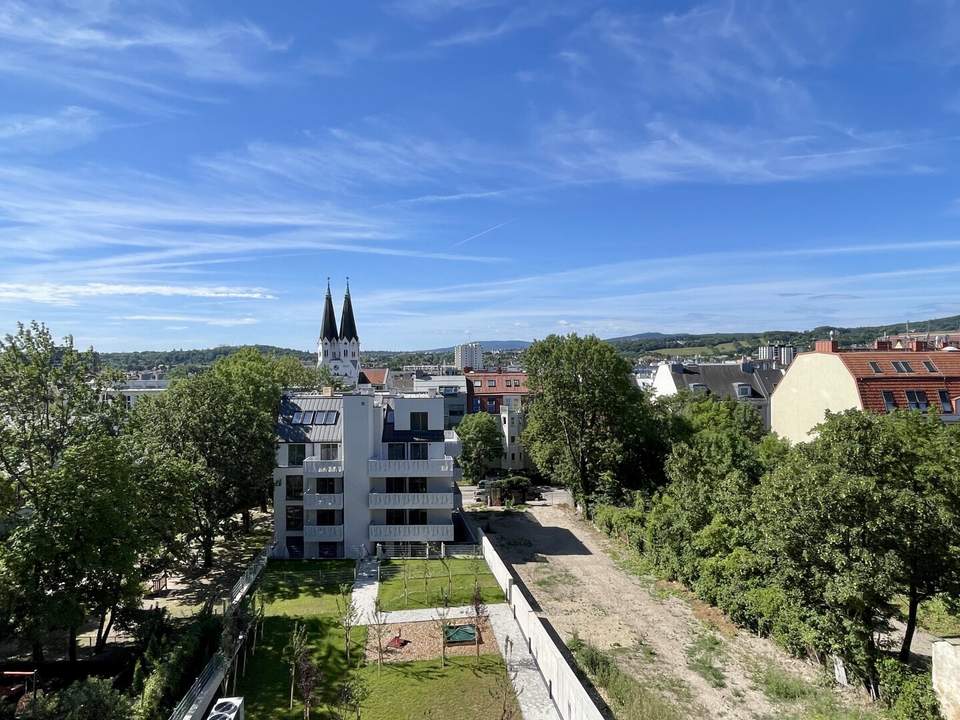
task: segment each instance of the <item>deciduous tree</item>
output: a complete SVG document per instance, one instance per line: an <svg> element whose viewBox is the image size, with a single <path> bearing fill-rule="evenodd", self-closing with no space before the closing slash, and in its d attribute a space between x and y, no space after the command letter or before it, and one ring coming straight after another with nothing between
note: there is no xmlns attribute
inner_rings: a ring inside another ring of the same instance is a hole
<svg viewBox="0 0 960 720"><path fill-rule="evenodd" d="M462 444L462 451L459 460L465 479L473 483L483 478L485 471L492 465L500 460L503 452L503 440L498 417L484 412L480 412L466 415L457 427L457 434Z"/></svg>

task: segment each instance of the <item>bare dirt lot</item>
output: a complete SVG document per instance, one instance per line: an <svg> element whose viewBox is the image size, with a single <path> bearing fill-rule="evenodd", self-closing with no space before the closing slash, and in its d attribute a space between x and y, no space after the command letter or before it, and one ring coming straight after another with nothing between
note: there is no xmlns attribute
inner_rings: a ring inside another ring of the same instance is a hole
<svg viewBox="0 0 960 720"><path fill-rule="evenodd" d="M736 629L720 612L698 601L680 588L626 571L611 558L618 552L607 538L579 518L565 505L535 505L525 512L485 513L478 517L500 553L513 566L548 622L567 643L573 634L612 654L621 668L673 704L687 717L720 718L776 718L801 708L786 708L766 695L756 678L773 666L815 686L823 674L814 666L788 656L771 642Z"/></svg>

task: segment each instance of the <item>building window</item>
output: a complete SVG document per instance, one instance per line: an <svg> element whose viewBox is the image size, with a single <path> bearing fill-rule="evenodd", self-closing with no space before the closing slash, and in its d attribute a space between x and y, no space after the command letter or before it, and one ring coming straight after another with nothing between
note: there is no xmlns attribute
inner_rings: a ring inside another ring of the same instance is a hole
<svg viewBox="0 0 960 720"><path fill-rule="evenodd" d="M413 431L417 431L424 432L428 430L428 412L410 412L410 429Z"/></svg>
<svg viewBox="0 0 960 720"><path fill-rule="evenodd" d="M288 466L294 467L298 467L302 466L305 458L305 444L288 444Z"/></svg>
<svg viewBox="0 0 960 720"><path fill-rule="evenodd" d="M425 510L419 509L413 509L408 511L407 525L427 525L427 514Z"/></svg>
<svg viewBox="0 0 960 720"><path fill-rule="evenodd" d="M410 460L424 460L428 459L428 443L410 443Z"/></svg>
<svg viewBox="0 0 960 720"><path fill-rule="evenodd" d="M737 387L737 393L738 397L743 398L749 398L752 390L751 386L743 384L739 384Z"/></svg>
<svg viewBox="0 0 960 720"><path fill-rule="evenodd" d="M319 456L321 460L331 461L338 460L339 456L339 445L335 443L322 443L319 448Z"/></svg>
<svg viewBox="0 0 960 720"><path fill-rule="evenodd" d="M388 460L402 460L406 459L406 447L404 443L388 443Z"/></svg>
<svg viewBox="0 0 960 720"><path fill-rule="evenodd" d="M511 461L515 461L515 453L511 453Z"/></svg>
<svg viewBox="0 0 960 720"><path fill-rule="evenodd" d="M337 511L328 509L318 510L316 514L317 520L315 525L322 526L329 526L341 524L337 522Z"/></svg>
<svg viewBox="0 0 960 720"><path fill-rule="evenodd" d="M492 413L497 412L497 405L495 399L487 399L487 412Z"/></svg>
<svg viewBox="0 0 960 720"><path fill-rule="evenodd" d="M288 531L303 531L303 508L300 506L289 506L285 508L286 522L286 527Z"/></svg>
<svg viewBox="0 0 960 720"><path fill-rule="evenodd" d="M706 385L702 383L692 383L689 387L692 392L697 393L705 393L709 390Z"/></svg>
<svg viewBox="0 0 960 720"><path fill-rule="evenodd" d="M892 361L892 365L897 373L910 373L914 372L913 368L908 361Z"/></svg>
<svg viewBox="0 0 960 720"><path fill-rule="evenodd" d="M406 491L406 479L402 477L387 477L385 480L386 493L402 493Z"/></svg>
<svg viewBox="0 0 960 720"><path fill-rule="evenodd" d="M908 408L912 410L919 410L923 412L926 412L928 408L928 399L925 391L921 391L907 390L906 393Z"/></svg>
<svg viewBox="0 0 960 720"><path fill-rule="evenodd" d="M464 413L463 407L458 407L456 408L450 408L449 413L449 417L462 417Z"/></svg>
<svg viewBox="0 0 960 720"><path fill-rule="evenodd" d="M938 395L941 406L941 409L944 414L952 414L954 409L949 394L947 390L939 390Z"/></svg>
<svg viewBox="0 0 960 720"><path fill-rule="evenodd" d="M406 525L406 514L404 510L400 509L389 509L385 511L385 524L390 525Z"/></svg>
<svg viewBox="0 0 960 720"><path fill-rule="evenodd" d="M427 492L427 479L423 477L412 477L408 479L409 487L408 492L413 493L423 493Z"/></svg>
<svg viewBox="0 0 960 720"><path fill-rule="evenodd" d="M898 406L893 391L883 390L882 395L884 402L886 411L891 412L897 409Z"/></svg>
<svg viewBox="0 0 960 720"><path fill-rule="evenodd" d="M874 361L869 361L869 365L874 374L882 374L883 372L878 362Z"/></svg>
<svg viewBox="0 0 960 720"><path fill-rule="evenodd" d="M294 424L301 424L303 413L300 411L294 413L292 420L293 425Z"/></svg>
<svg viewBox="0 0 960 720"><path fill-rule="evenodd" d="M302 501L304 492L302 475L290 475L286 477L286 499L289 500Z"/></svg>
<svg viewBox="0 0 960 720"><path fill-rule="evenodd" d="M516 441L516 437L512 435L511 437L510 435L510 443L515 443Z"/></svg>
<svg viewBox="0 0 960 720"><path fill-rule="evenodd" d="M496 379L488 379L487 382L487 387L490 388L495 388L496 386Z"/></svg>
<svg viewBox="0 0 960 720"><path fill-rule="evenodd" d="M316 483L317 488L316 492L319 494L336 494L336 480L333 478L317 478Z"/></svg>
<svg viewBox="0 0 960 720"><path fill-rule="evenodd" d="M314 414L313 410L308 412L303 412L301 419L300 424L305 425L312 425L314 421Z"/></svg>
<svg viewBox="0 0 960 720"><path fill-rule="evenodd" d="M473 412L480 412L481 408L481 399L479 398L474 398L473 401Z"/></svg>
<svg viewBox="0 0 960 720"><path fill-rule="evenodd" d="M938 370L931 360L924 360L923 363L924 366L927 371L933 373L937 373Z"/></svg>

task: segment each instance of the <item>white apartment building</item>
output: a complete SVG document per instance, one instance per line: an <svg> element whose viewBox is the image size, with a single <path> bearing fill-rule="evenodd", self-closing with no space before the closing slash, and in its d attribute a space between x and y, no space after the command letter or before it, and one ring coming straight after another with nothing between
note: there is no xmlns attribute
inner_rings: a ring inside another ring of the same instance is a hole
<svg viewBox="0 0 960 720"><path fill-rule="evenodd" d="M478 342L474 342L466 344L458 345L454 349L454 364L461 371L465 368L471 368L475 370L482 370L484 366L482 345Z"/></svg>
<svg viewBox="0 0 960 720"><path fill-rule="evenodd" d="M376 553L379 543L387 552L398 552L401 546L454 542L454 458L460 454L460 442L454 431L444 431L444 399L435 393L401 394L353 392L344 394L292 393L284 395L277 427L277 459L274 498L276 553L278 557L328 558L343 557L354 558Z"/></svg>
<svg viewBox="0 0 960 720"><path fill-rule="evenodd" d="M414 392L428 392L433 391L442 396L444 401L444 429L454 429L465 416L467 409L467 380L462 374L454 375L422 375L418 373L413 378Z"/></svg>

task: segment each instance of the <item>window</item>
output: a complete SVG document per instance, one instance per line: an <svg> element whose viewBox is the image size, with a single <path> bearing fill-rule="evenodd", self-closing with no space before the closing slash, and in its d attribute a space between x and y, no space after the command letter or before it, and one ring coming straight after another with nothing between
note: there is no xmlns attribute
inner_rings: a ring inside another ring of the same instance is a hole
<svg viewBox="0 0 960 720"><path fill-rule="evenodd" d="M737 396L741 398L749 398L751 395L751 386L744 384L738 384L737 389Z"/></svg>
<svg viewBox="0 0 960 720"><path fill-rule="evenodd" d="M913 368L908 361L892 361L892 365L897 373L910 373L914 372Z"/></svg>
<svg viewBox="0 0 960 720"><path fill-rule="evenodd" d="M497 407L496 400L491 398L487 400L487 412L492 413L497 413Z"/></svg>
<svg viewBox="0 0 960 720"><path fill-rule="evenodd" d="M386 493L401 493L406 492L406 479L401 477L387 477L385 480Z"/></svg>
<svg viewBox="0 0 960 720"><path fill-rule="evenodd" d="M406 525L406 514L404 510L400 509L389 509L385 511L385 524L390 525Z"/></svg>
<svg viewBox="0 0 960 720"><path fill-rule="evenodd" d="M413 431L419 431L423 432L428 430L428 412L410 412L410 429Z"/></svg>
<svg viewBox="0 0 960 720"><path fill-rule="evenodd" d="M317 478L316 483L317 490L315 491L319 494L336 494L336 480L333 478Z"/></svg>
<svg viewBox="0 0 960 720"><path fill-rule="evenodd" d="M317 522L316 520L316 525L321 526L325 526L338 525L337 518L337 511L327 509L325 510L318 510L316 514Z"/></svg>
<svg viewBox="0 0 960 720"><path fill-rule="evenodd" d="M439 386L439 392L443 395L457 395L459 392L459 388L456 386Z"/></svg>
<svg viewBox="0 0 960 720"><path fill-rule="evenodd" d="M304 492L302 475L290 475L286 477L286 499L289 500L302 501Z"/></svg>
<svg viewBox="0 0 960 720"><path fill-rule="evenodd" d="M480 412L481 408L481 399L479 398L474 398L473 401L473 412Z"/></svg>
<svg viewBox="0 0 960 720"><path fill-rule="evenodd" d="M924 366L927 371L933 373L937 373L938 370L931 360L924 360L923 363Z"/></svg>
<svg viewBox="0 0 960 720"><path fill-rule="evenodd" d="M288 506L285 511L286 519L286 527L288 531L303 531L303 510L302 506Z"/></svg>
<svg viewBox="0 0 960 720"><path fill-rule="evenodd" d="M409 480L409 487L408 492L413 493L423 493L427 492L427 479L422 477L411 477Z"/></svg>
<svg viewBox="0 0 960 720"><path fill-rule="evenodd" d="M874 361L869 361L869 365L874 374L882 374L883 372L878 362Z"/></svg>
<svg viewBox="0 0 960 720"><path fill-rule="evenodd" d="M339 445L335 443L322 443L319 448L319 455L321 460L331 461L339 459Z"/></svg>
<svg viewBox="0 0 960 720"><path fill-rule="evenodd" d="M288 444L288 466L294 467L298 467L302 466L305 458L305 444Z"/></svg>
<svg viewBox="0 0 960 720"><path fill-rule="evenodd" d="M462 407L458 407L454 408L450 408L449 413L449 417L461 417L464 415L464 411Z"/></svg>
<svg viewBox="0 0 960 720"><path fill-rule="evenodd" d="M315 418L315 423L319 425L333 425L337 423L338 411L329 411L321 412L317 411Z"/></svg>
<svg viewBox="0 0 960 720"><path fill-rule="evenodd" d="M487 382L487 387L491 388L495 388L496 386L496 379L488 379Z"/></svg>
<svg viewBox="0 0 960 720"><path fill-rule="evenodd" d="M511 461L515 461L515 453L511 453Z"/></svg>
<svg viewBox="0 0 960 720"><path fill-rule="evenodd" d="M388 459L393 460L401 460L406 459L406 447L404 443L388 443Z"/></svg>
<svg viewBox="0 0 960 720"><path fill-rule="evenodd" d="M407 523L410 525L427 525L427 515L426 511L421 509L422 510L409 510L408 513Z"/></svg>
<svg viewBox="0 0 960 720"><path fill-rule="evenodd" d="M886 411L891 412L898 408L897 403L893 391L883 390L882 395L884 402Z"/></svg>
<svg viewBox="0 0 960 720"><path fill-rule="evenodd" d="M314 412L310 411L311 412L303 412L300 424L307 425L312 425L314 420Z"/></svg>
<svg viewBox="0 0 960 720"><path fill-rule="evenodd" d="M410 460L424 460L428 459L428 443L410 443Z"/></svg>
<svg viewBox="0 0 960 720"><path fill-rule="evenodd" d="M941 411L945 414L952 414L954 409L950 397L948 390L939 390L938 393L939 399L941 406Z"/></svg>
<svg viewBox="0 0 960 720"><path fill-rule="evenodd" d="M919 410L923 412L926 412L928 408L928 399L925 391L915 390L907 390L906 393L908 408L912 410Z"/></svg>
<svg viewBox="0 0 960 720"><path fill-rule="evenodd" d="M293 424L301 424L303 413L299 411L294 413L292 421Z"/></svg>
<svg viewBox="0 0 960 720"><path fill-rule="evenodd" d="M516 436L512 435L510 437L510 443L515 443L516 441Z"/></svg>
<svg viewBox="0 0 960 720"><path fill-rule="evenodd" d="M692 392L697 393L707 393L708 389L706 385L702 383L692 383L689 387Z"/></svg>

